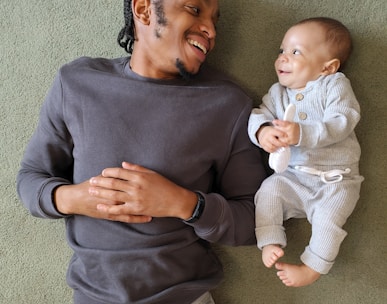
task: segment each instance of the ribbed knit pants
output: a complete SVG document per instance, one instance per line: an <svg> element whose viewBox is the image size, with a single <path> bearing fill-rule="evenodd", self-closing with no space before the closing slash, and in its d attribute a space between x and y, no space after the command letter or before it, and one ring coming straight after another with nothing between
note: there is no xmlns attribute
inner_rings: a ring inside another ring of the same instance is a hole
<svg viewBox="0 0 387 304"><path fill-rule="evenodd" d="M257 245L259 249L270 244L277 244L285 248L287 243L283 221L292 218L307 218L312 227L312 234L309 244L301 256L301 261L314 270L322 274L328 273L332 266L339 251L339 247L347 234L342 228L348 218L353 211L359 198L360 188L363 177L358 175L346 178L339 182L331 184L323 183L319 177L288 168L284 173L272 175L263 182L255 197L256 215L256 229Z"/></svg>

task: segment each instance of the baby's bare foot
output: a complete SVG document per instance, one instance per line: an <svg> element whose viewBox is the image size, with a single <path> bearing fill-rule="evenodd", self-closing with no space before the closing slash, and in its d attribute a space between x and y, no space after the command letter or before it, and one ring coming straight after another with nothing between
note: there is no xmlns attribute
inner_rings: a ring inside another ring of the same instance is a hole
<svg viewBox="0 0 387 304"><path fill-rule="evenodd" d="M268 246L264 246L262 250L262 259L265 266L269 268L273 266L278 260L280 258L284 255L284 251L283 250L280 246L276 245L266 245Z"/></svg>
<svg viewBox="0 0 387 304"><path fill-rule="evenodd" d="M286 286L293 287L299 287L309 285L315 282L319 278L321 274L315 271L309 267L304 264L298 265L289 264L283 263L276 263L275 266L278 271L277 275L280 279Z"/></svg>

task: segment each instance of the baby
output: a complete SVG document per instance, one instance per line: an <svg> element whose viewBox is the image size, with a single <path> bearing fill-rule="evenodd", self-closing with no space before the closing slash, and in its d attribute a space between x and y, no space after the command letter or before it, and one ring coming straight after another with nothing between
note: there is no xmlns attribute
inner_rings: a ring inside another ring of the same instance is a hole
<svg viewBox="0 0 387 304"><path fill-rule="evenodd" d="M257 247L262 250L262 259L265 266L270 268L275 265L278 276L286 286L298 287L308 285L316 281L321 275L329 272L339 251L339 247L347 234L342 228L357 203L363 178L359 173L360 148L354 130L360 119L360 108L349 81L340 71L351 53L352 45L349 31L343 24L336 20L324 17L317 17L301 21L291 27L284 36L278 57L274 63L279 82L273 85L264 97L261 105L252 111L249 121L248 132L252 142L270 153L278 153L285 148L290 152L283 172L276 172L265 180L255 195ZM302 264L296 265L277 261L283 256L286 243L283 221L292 218L307 218L312 227L311 240L301 256ZM284 119L285 109L292 103L295 107L295 119Z"/></svg>

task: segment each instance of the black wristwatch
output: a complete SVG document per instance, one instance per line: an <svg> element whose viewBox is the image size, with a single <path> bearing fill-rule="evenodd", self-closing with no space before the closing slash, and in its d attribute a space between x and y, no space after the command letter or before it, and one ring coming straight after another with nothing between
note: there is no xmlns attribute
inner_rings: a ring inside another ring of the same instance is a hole
<svg viewBox="0 0 387 304"><path fill-rule="evenodd" d="M184 221L188 223L193 223L197 221L201 216L203 212L205 205L205 200L202 194L198 192L195 192L197 196L197 203L192 216L188 219Z"/></svg>

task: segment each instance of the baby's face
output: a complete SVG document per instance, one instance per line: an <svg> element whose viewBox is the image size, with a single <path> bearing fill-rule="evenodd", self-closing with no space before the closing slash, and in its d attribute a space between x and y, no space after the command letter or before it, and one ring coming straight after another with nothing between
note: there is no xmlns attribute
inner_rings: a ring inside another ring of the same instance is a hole
<svg viewBox="0 0 387 304"><path fill-rule="evenodd" d="M325 33L322 27L315 23L307 23L291 27L286 33L283 39L278 57L275 63L275 67L278 78L281 85L294 89L302 89L306 87L307 82L315 80L320 76L326 74L326 63L331 59L331 53L328 46L325 42Z"/></svg>

